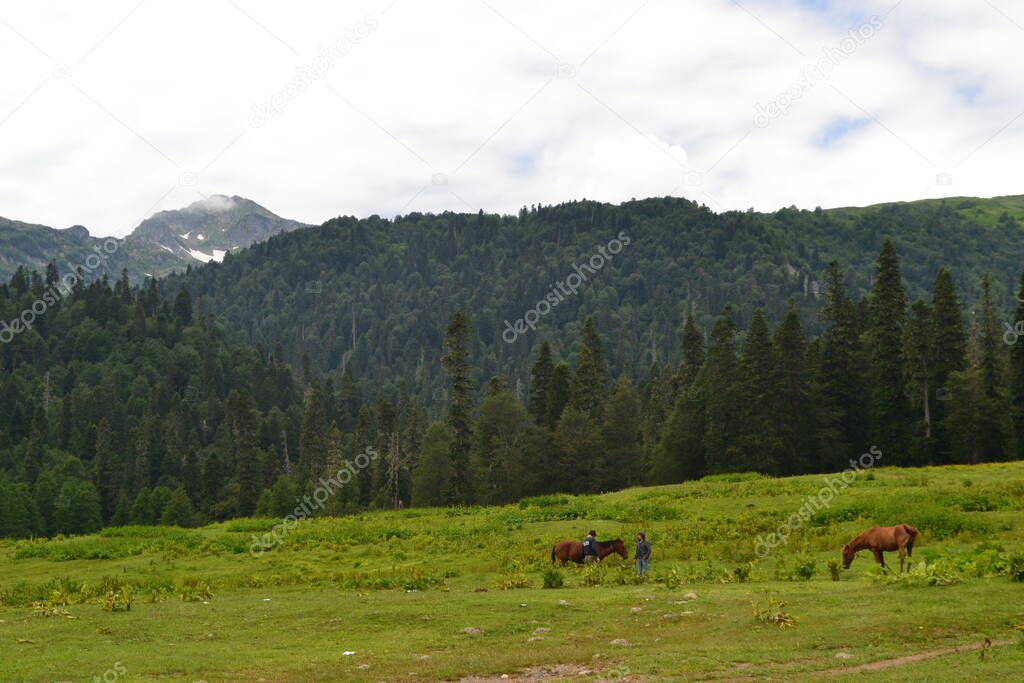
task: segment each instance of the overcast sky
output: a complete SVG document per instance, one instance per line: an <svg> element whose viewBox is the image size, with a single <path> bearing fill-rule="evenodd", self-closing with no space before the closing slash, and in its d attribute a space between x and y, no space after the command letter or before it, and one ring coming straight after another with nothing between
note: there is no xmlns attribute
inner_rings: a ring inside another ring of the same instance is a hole
<svg viewBox="0 0 1024 683"><path fill-rule="evenodd" d="M1001 0L898 0L853 2L821 0L633 0L572 2L491 0L324 2L244 0L131 0L102 2L0 2L0 216L57 227L84 224L96 235L123 235L156 210L178 208L214 193L247 196L283 216L317 224L334 216L477 210L514 212L524 205L587 198L614 202L649 196L685 196L717 210L856 205L928 197L1022 193L1024 3Z"/></svg>

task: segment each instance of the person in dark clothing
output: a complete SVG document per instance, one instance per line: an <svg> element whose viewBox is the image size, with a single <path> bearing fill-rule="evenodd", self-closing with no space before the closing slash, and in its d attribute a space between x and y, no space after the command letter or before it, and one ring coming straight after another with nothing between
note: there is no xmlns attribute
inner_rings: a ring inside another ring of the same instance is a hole
<svg viewBox="0 0 1024 683"><path fill-rule="evenodd" d="M651 555L651 546L643 532L638 532L635 553L635 558L638 576L644 576L648 569L649 560Z"/></svg>
<svg viewBox="0 0 1024 683"><path fill-rule="evenodd" d="M589 562L597 559L597 548L596 533L594 530L590 530L582 542L584 557L584 562Z"/></svg>

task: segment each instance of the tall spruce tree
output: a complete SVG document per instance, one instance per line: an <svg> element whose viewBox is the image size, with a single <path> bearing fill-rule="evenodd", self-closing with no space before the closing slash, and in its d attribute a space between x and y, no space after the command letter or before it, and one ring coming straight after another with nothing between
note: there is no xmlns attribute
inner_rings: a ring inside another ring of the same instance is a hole
<svg viewBox="0 0 1024 683"><path fill-rule="evenodd" d="M739 387L742 397L738 435L735 441L737 456L736 468L775 475L779 470L781 457L781 441L778 436L777 423L779 409L776 390L777 386L774 352L768 325L762 310L756 309L745 339L743 357L740 364Z"/></svg>
<svg viewBox="0 0 1024 683"><path fill-rule="evenodd" d="M531 369L528 408L535 422L539 424L544 423L547 414L548 396L550 388L552 371L554 367L550 343L546 340L540 344L537 359Z"/></svg>
<svg viewBox="0 0 1024 683"><path fill-rule="evenodd" d="M598 418L608 389L607 366L602 345L592 317L587 317L580 338L580 351L570 393L570 403L578 409L585 412L593 418Z"/></svg>
<svg viewBox="0 0 1024 683"><path fill-rule="evenodd" d="M572 372L567 363L559 362L554 365L552 370L546 402L546 414L544 423L549 430L554 431L564 410L569 403Z"/></svg>
<svg viewBox="0 0 1024 683"><path fill-rule="evenodd" d="M699 387L704 393L704 399L706 426L704 442L705 465L709 473L735 471L741 467L736 458L735 441L740 431L742 392L739 380L739 363L736 350L736 339L737 328L732 316L732 307L727 305L712 328L711 340Z"/></svg>
<svg viewBox="0 0 1024 683"><path fill-rule="evenodd" d="M446 422L451 433L451 443L449 452L451 479L447 498L453 503L469 503L472 499L469 470L469 457L472 445L473 388L468 348L470 331L469 318L460 310L453 313L446 329L442 365L449 378L450 392Z"/></svg>
<svg viewBox="0 0 1024 683"><path fill-rule="evenodd" d="M871 441L884 451L887 449L897 454L895 462L900 465L905 459L909 419L909 410L904 379L903 330L906 319L907 299L901 276L897 252L891 241L886 239L876 262L876 269L869 301L869 316L867 338L871 372Z"/></svg>
<svg viewBox="0 0 1024 683"><path fill-rule="evenodd" d="M1016 459L1024 459L1024 339L1016 338L1010 333L1008 340L1014 342L1011 349L1009 380L1009 391L1015 448ZM1024 329L1024 273L1022 273L1019 286L1016 295L1017 303L1013 323L1012 330Z"/></svg>
<svg viewBox="0 0 1024 683"><path fill-rule="evenodd" d="M982 397L981 419L977 427L979 435L981 457L990 460L1000 460L1006 457L1010 428L1007 418L1011 411L1005 384L1005 354L1006 346L1003 341L1002 321L993 295L990 277L987 273L982 279L981 318L978 342Z"/></svg>
<svg viewBox="0 0 1024 683"><path fill-rule="evenodd" d="M934 356L934 314L926 303L918 299L912 306L903 333L903 348L905 363L904 371L911 406L918 409L919 421L914 420L918 425L911 436L908 462L914 464L934 464L933 421L932 414L933 396L931 380L934 374L932 367Z"/></svg>
<svg viewBox="0 0 1024 683"><path fill-rule="evenodd" d="M305 484L315 481L324 473L328 461L329 443L329 426L326 420L326 409L321 385L318 381L314 381L307 393L299 441L299 469L301 481Z"/></svg>
<svg viewBox="0 0 1024 683"><path fill-rule="evenodd" d="M818 378L818 383L823 405L817 439L821 454L821 468L829 471L841 469L853 453L867 441L868 412L865 397L867 387L863 371L864 363L864 352L861 342L857 307L846 293L843 271L835 260L827 268L825 301L820 316L825 329L821 337L821 349Z"/></svg>
<svg viewBox="0 0 1024 683"><path fill-rule="evenodd" d="M779 471L782 475L811 472L820 468L812 439L817 414L812 398L811 380L804 333L794 301L790 302L782 322L775 331L773 347L775 354L775 387L777 411L774 416L776 430L780 443Z"/></svg>
<svg viewBox="0 0 1024 683"><path fill-rule="evenodd" d="M684 387L692 384L704 362L705 348L703 335L697 327L692 312L689 313L685 322L681 340L682 354L682 360L680 370L680 378Z"/></svg>
<svg viewBox="0 0 1024 683"><path fill-rule="evenodd" d="M605 403L601 428L603 446L597 469L597 477L600 488L608 490L637 485L645 481L647 468L641 457L640 446L641 428L640 399L633 384L625 375L616 381L611 394Z"/></svg>
<svg viewBox="0 0 1024 683"><path fill-rule="evenodd" d="M950 462L952 447L944 426L950 402L955 399L949 385L950 374L965 370L967 341L961 305L953 279L948 270L941 268L937 276L933 288L932 306L930 384L934 396L932 422L933 427L934 457L938 464Z"/></svg>

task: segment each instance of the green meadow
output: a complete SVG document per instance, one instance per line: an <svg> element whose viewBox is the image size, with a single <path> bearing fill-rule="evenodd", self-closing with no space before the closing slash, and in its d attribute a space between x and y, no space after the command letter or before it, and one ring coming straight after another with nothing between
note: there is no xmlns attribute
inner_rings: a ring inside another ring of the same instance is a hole
<svg viewBox="0 0 1024 683"><path fill-rule="evenodd" d="M986 465L864 471L805 518L791 517L825 486L825 475L775 479L743 474L599 495L549 495L494 508L412 509L299 521L263 553L252 553L253 541L280 522L273 519L242 519L201 528L119 527L88 536L0 543L0 681L212 681L791 680L1020 681L1024 671L1024 462ZM550 552L554 541L581 538L591 527L601 539L622 538L632 553L635 531L646 530L654 551L648 579L636 580L631 562L613 556L600 566L551 568ZM889 553L890 572L875 567L869 553L861 553L846 572L840 566L839 546L869 526L902 522L920 530L909 571L898 576L898 558ZM760 557L754 546L791 518L798 520L785 542Z"/></svg>

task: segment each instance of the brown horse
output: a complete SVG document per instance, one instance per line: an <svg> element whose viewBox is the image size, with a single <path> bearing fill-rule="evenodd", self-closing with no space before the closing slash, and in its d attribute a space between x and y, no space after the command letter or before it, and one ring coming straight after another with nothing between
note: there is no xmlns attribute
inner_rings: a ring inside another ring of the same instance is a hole
<svg viewBox="0 0 1024 683"><path fill-rule="evenodd" d="M564 566L567 561L572 561L581 565L585 559L581 542L573 541L564 541L556 544L553 548L551 554L552 563L559 562ZM621 539L617 539L610 541L595 541L598 562L613 553L617 553L624 559L628 559L628 553Z"/></svg>
<svg viewBox="0 0 1024 683"><path fill-rule="evenodd" d="M900 565L900 573L904 571L904 556L912 557L912 549L918 534L918 530L904 523L889 527L874 527L856 537L842 547L844 570L849 568L857 552L869 548L873 553L877 563L885 567L883 551L899 551Z"/></svg>

